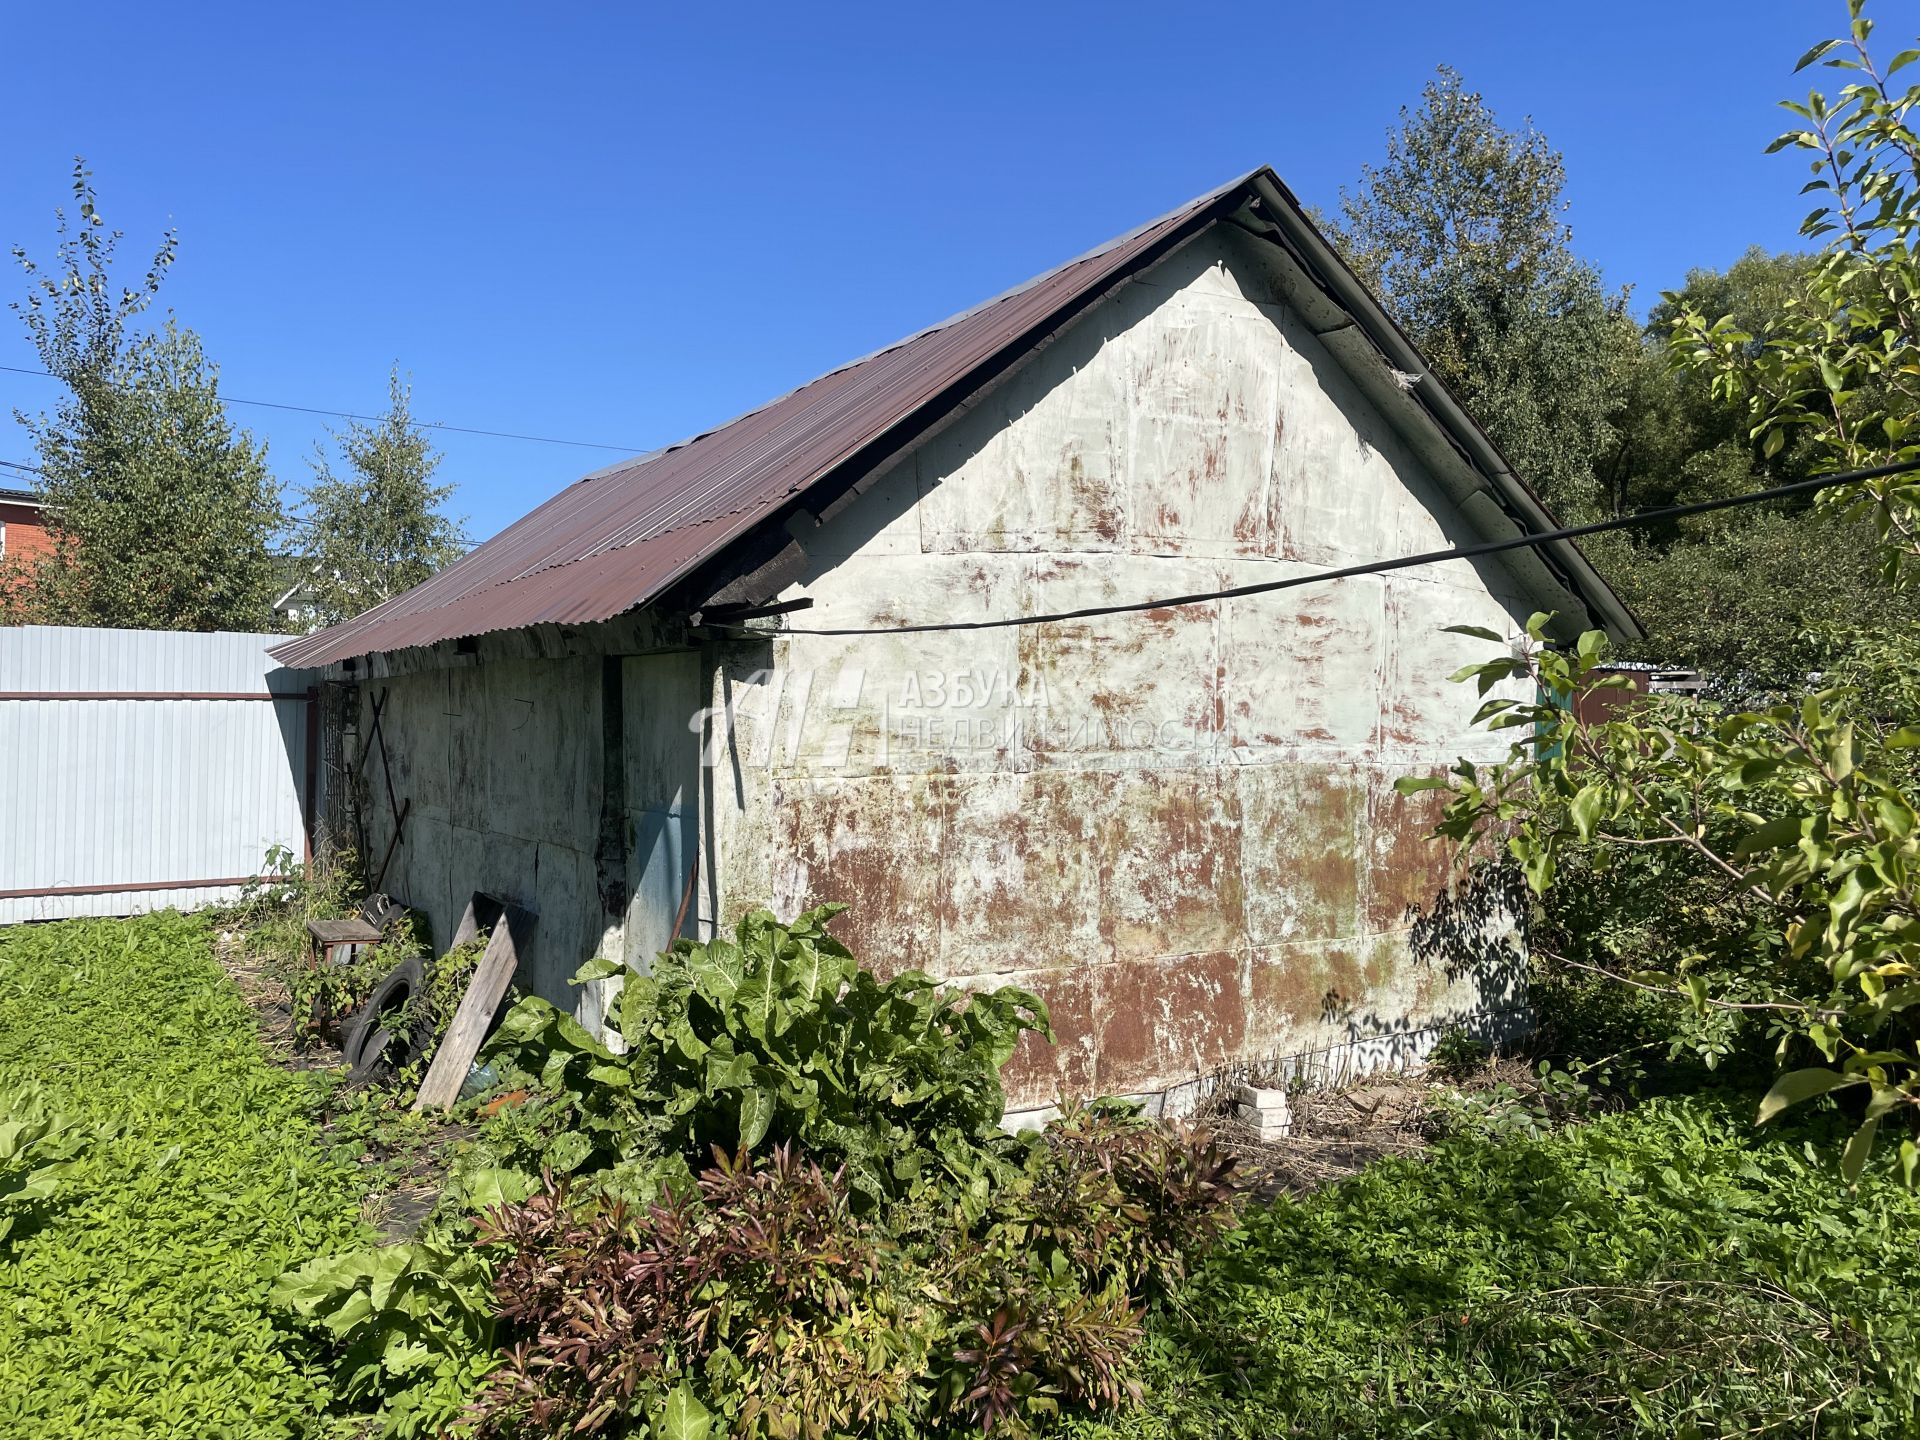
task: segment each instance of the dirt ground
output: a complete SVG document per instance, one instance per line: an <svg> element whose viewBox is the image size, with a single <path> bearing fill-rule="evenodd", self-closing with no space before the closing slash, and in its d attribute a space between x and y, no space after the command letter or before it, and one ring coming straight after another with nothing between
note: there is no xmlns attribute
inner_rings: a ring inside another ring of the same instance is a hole
<svg viewBox="0 0 1920 1440"><path fill-rule="evenodd" d="M387 1241L409 1240L436 1205L445 1183L447 1150L473 1134L473 1127L438 1118L404 1116L396 1100L392 1120L365 1137L359 1163L368 1169L369 1188L362 1202L363 1213ZM273 965L249 954L240 932L223 930L215 936L215 955L257 1017L263 1046L276 1063L295 1071L327 1070L344 1064L336 1030L296 1025L286 983L275 973ZM322 1117L322 1130L343 1140L342 1112Z"/></svg>
<svg viewBox="0 0 1920 1440"><path fill-rule="evenodd" d="M1227 1095L1203 1108L1195 1118L1213 1128L1222 1143L1238 1157L1245 1177L1260 1195L1305 1194L1343 1180L1379 1158L1415 1153L1429 1145L1442 1130L1445 1095L1493 1090L1505 1084L1525 1095L1534 1088L1534 1071L1525 1060L1492 1056L1470 1073L1444 1079L1427 1069L1379 1073L1335 1088L1299 1090L1290 1095L1291 1132L1276 1140L1261 1140L1256 1128L1234 1117Z"/></svg>

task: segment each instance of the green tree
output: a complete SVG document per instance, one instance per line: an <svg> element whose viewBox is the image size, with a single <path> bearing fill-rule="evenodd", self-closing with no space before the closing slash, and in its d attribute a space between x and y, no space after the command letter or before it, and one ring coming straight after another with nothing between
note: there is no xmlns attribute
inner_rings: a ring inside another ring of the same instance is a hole
<svg viewBox="0 0 1920 1440"><path fill-rule="evenodd" d="M1385 163L1364 168L1358 186L1341 192L1341 218L1329 227L1343 252L1521 474L1564 518L1589 519L1605 506L1599 467L1617 445L1616 418L1624 402L1639 342L1622 294L1608 295L1596 270L1573 253L1567 224L1563 159L1529 123L1519 133L1502 128L1480 94L1466 90L1459 74L1443 66L1416 112L1402 111L1400 128L1389 136Z"/></svg>
<svg viewBox="0 0 1920 1440"><path fill-rule="evenodd" d="M1864 627L1895 621L1904 612L1885 579L1874 528L1798 500L1701 516L1634 533L1593 538L1588 549L1643 620L1649 635L1628 652L1637 658L1699 667L1719 682L1722 695L1754 702L1802 692L1811 676L1842 662ZM1819 261L1814 255L1751 250L1725 270L1696 269L1649 314L1642 359L1635 367L1618 450L1605 466L1614 513L1727 496L1806 477L1814 460L1813 446L1795 442L1766 455L1744 404L1719 392L1708 375L1676 360L1668 342L1676 318L1690 310L1726 316L1758 342L1771 336L1777 319Z"/></svg>
<svg viewBox="0 0 1920 1440"><path fill-rule="evenodd" d="M1770 254L1755 247L1726 269L1694 268L1679 291L1666 294L1648 315L1641 360L1634 368L1626 406L1618 424L1622 441L1605 466L1614 513L1717 497L1804 477L1809 463L1798 447L1766 457L1752 434L1745 407L1716 393L1708 377L1675 363L1668 342L1675 317L1689 308L1734 316L1736 324L1756 335L1765 333L1787 298L1816 262L1811 254Z"/></svg>
<svg viewBox="0 0 1920 1440"><path fill-rule="evenodd" d="M77 219L58 209L56 263L45 270L18 247L13 252L29 278L28 296L15 304L45 369L68 390L52 415L18 415L37 447L52 552L10 580L0 598L6 618L71 624L190 630L261 629L270 624L274 574L271 545L284 523L278 486L265 464L265 448L231 426L218 396L218 377L195 335L170 320L158 330L135 330L134 321L153 304L178 245L169 231L139 285L115 289L113 260L121 233L105 228L88 171L77 161L73 181Z"/></svg>
<svg viewBox="0 0 1920 1440"><path fill-rule="evenodd" d="M1852 77L1831 98L1816 89L1803 102L1782 102L1804 124L1774 140L1771 150L1794 150L1808 157L1813 178L1802 189L1822 198L1802 224L1801 234L1822 247L1803 275L1792 278L1759 318L1718 311L1710 297L1673 296L1672 343L1679 362L1747 412L1751 435L1768 457L1802 446L1812 470L1837 471L1920 457L1920 258L1920 140L1909 122L1920 99L1920 84L1896 91L1892 77L1920 58L1920 48L1903 49L1881 68L1867 49L1874 22L1864 15L1864 0L1848 0L1849 33L1817 44L1801 58L1796 71L1817 63ZM1823 503L1874 521L1888 541L1888 569L1895 577L1920 559L1920 480L1910 473L1824 493Z"/></svg>
<svg viewBox="0 0 1920 1440"><path fill-rule="evenodd" d="M1835 1091L1859 1099L1859 1127L1842 1160L1843 1176L1857 1179L1881 1130L1903 1131L1896 1153L1909 1184L1920 1170L1920 832L1920 646L1912 620L1860 632L1827 687L1789 702L1739 712L1654 698L1606 721L1582 721L1572 700L1594 684L1605 638L1589 632L1570 656L1536 646L1461 671L1488 697L1476 719L1518 736L1503 764L1457 763L1450 781L1402 781L1402 789L1449 788L1444 834L1503 846L1538 895L1549 898L1570 869L1651 879L1615 893L1661 896L1654 913L1595 918L1574 939L1603 947L1565 960L1628 984L1685 998L1700 1025L1691 1040L1710 1053L1725 1053L1730 1032L1762 1025L1784 1071L1760 1106L1760 1119ZM1775 143L1815 154L1813 189L1828 196L1804 227L1825 249L1759 324L1675 302L1674 343L1681 364L1745 408L1764 457L1802 446L1816 470L1919 457L1920 374L1915 323L1920 285L1920 143L1905 121L1920 100L1920 85L1896 95L1887 78L1920 57L1920 47L1903 50L1882 70L1871 58L1862 0L1849 0L1850 35L1815 46L1804 58L1862 78L1789 107L1809 123ZM1891 579L1908 581L1920 552L1920 483L1909 474L1835 488L1830 511L1844 521L1871 521ZM1538 643L1549 616L1528 625Z"/></svg>
<svg viewBox="0 0 1920 1440"><path fill-rule="evenodd" d="M347 473L336 474L323 451L313 461L315 478L306 495L299 537L318 619L329 625L361 612L431 577L464 551L460 522L442 510L455 487L431 483L441 459L411 415L411 388L395 367L390 376L390 409L370 426L356 421L335 436Z"/></svg>
<svg viewBox="0 0 1920 1440"><path fill-rule="evenodd" d="M1870 524L1803 508L1790 513L1749 507L1706 517L1673 540L1597 535L1584 546L1641 619L1648 636L1625 652L1629 657L1702 670L1722 698L1748 704L1797 695L1808 689L1809 679L1841 663L1868 627L1896 622L1906 608L1884 581L1877 538Z"/></svg>

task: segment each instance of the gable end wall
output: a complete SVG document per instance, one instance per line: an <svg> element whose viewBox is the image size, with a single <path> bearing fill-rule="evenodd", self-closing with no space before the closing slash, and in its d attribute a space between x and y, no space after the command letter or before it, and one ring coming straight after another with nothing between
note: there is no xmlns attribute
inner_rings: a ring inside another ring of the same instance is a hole
<svg viewBox="0 0 1920 1440"><path fill-rule="evenodd" d="M735 712L706 817L721 919L768 900L782 914L831 899L851 907L835 927L867 963L973 986L1020 984L1048 1001L1060 1043L1025 1042L1009 1080L1016 1107L1083 1093L1157 1093L1223 1065L1263 1062L1367 1037L1418 1054L1446 1023L1512 1009L1511 976L1468 975L1413 958L1409 925L1445 883L1445 853L1425 838L1435 807L1398 797L1392 781L1505 749L1467 724L1478 698L1445 678L1489 648L1439 627L1474 623L1513 636L1532 607L1498 562L1451 564L1237 600L1026 628L849 638L796 637L722 648L712 702ZM1475 541L1436 484L1292 309L1252 241L1216 228L1097 307L822 527L797 531L809 568L783 598L812 597L799 627L978 619L1204 591Z"/></svg>

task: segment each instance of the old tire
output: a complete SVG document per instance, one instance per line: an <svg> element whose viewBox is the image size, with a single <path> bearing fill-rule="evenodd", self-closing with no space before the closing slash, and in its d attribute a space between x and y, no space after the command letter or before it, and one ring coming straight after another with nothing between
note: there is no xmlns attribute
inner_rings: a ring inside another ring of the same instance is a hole
<svg viewBox="0 0 1920 1440"><path fill-rule="evenodd" d="M348 1023L343 1039L343 1057L349 1066L349 1083L357 1085L375 1082L405 1067L419 1052L425 1036L405 1024L408 1004L423 993L425 984L424 966L417 957L402 962L380 981L363 1006Z"/></svg>

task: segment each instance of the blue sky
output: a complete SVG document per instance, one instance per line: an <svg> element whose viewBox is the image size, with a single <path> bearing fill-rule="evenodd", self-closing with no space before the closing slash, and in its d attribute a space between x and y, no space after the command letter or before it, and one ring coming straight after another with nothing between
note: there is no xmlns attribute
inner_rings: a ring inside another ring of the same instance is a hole
<svg viewBox="0 0 1920 1440"><path fill-rule="evenodd" d="M836 5L479 4L9 7L7 84L0 91L0 243L49 253L73 155L86 155L127 259L142 262L167 224L182 236L165 300L205 340L229 395L340 409L377 409L391 361L412 372L422 419L647 449L704 429L836 365L970 305L1263 162L1310 202L1330 208L1438 63L1456 65L1511 124L1530 114L1567 157L1576 245L1644 306L1696 264L1725 265L1751 244L1788 248L1803 205L1798 161L1763 157L1800 52L1845 24L1840 0L1381 3ZM486 536L615 452L444 435L445 469L475 537ZM233 417L269 441L275 472L297 484L325 421L236 405ZM0 409L51 403L52 382L0 372ZM20 328L0 316L0 366L35 364ZM6 421L0 459L30 459L23 433Z"/></svg>

